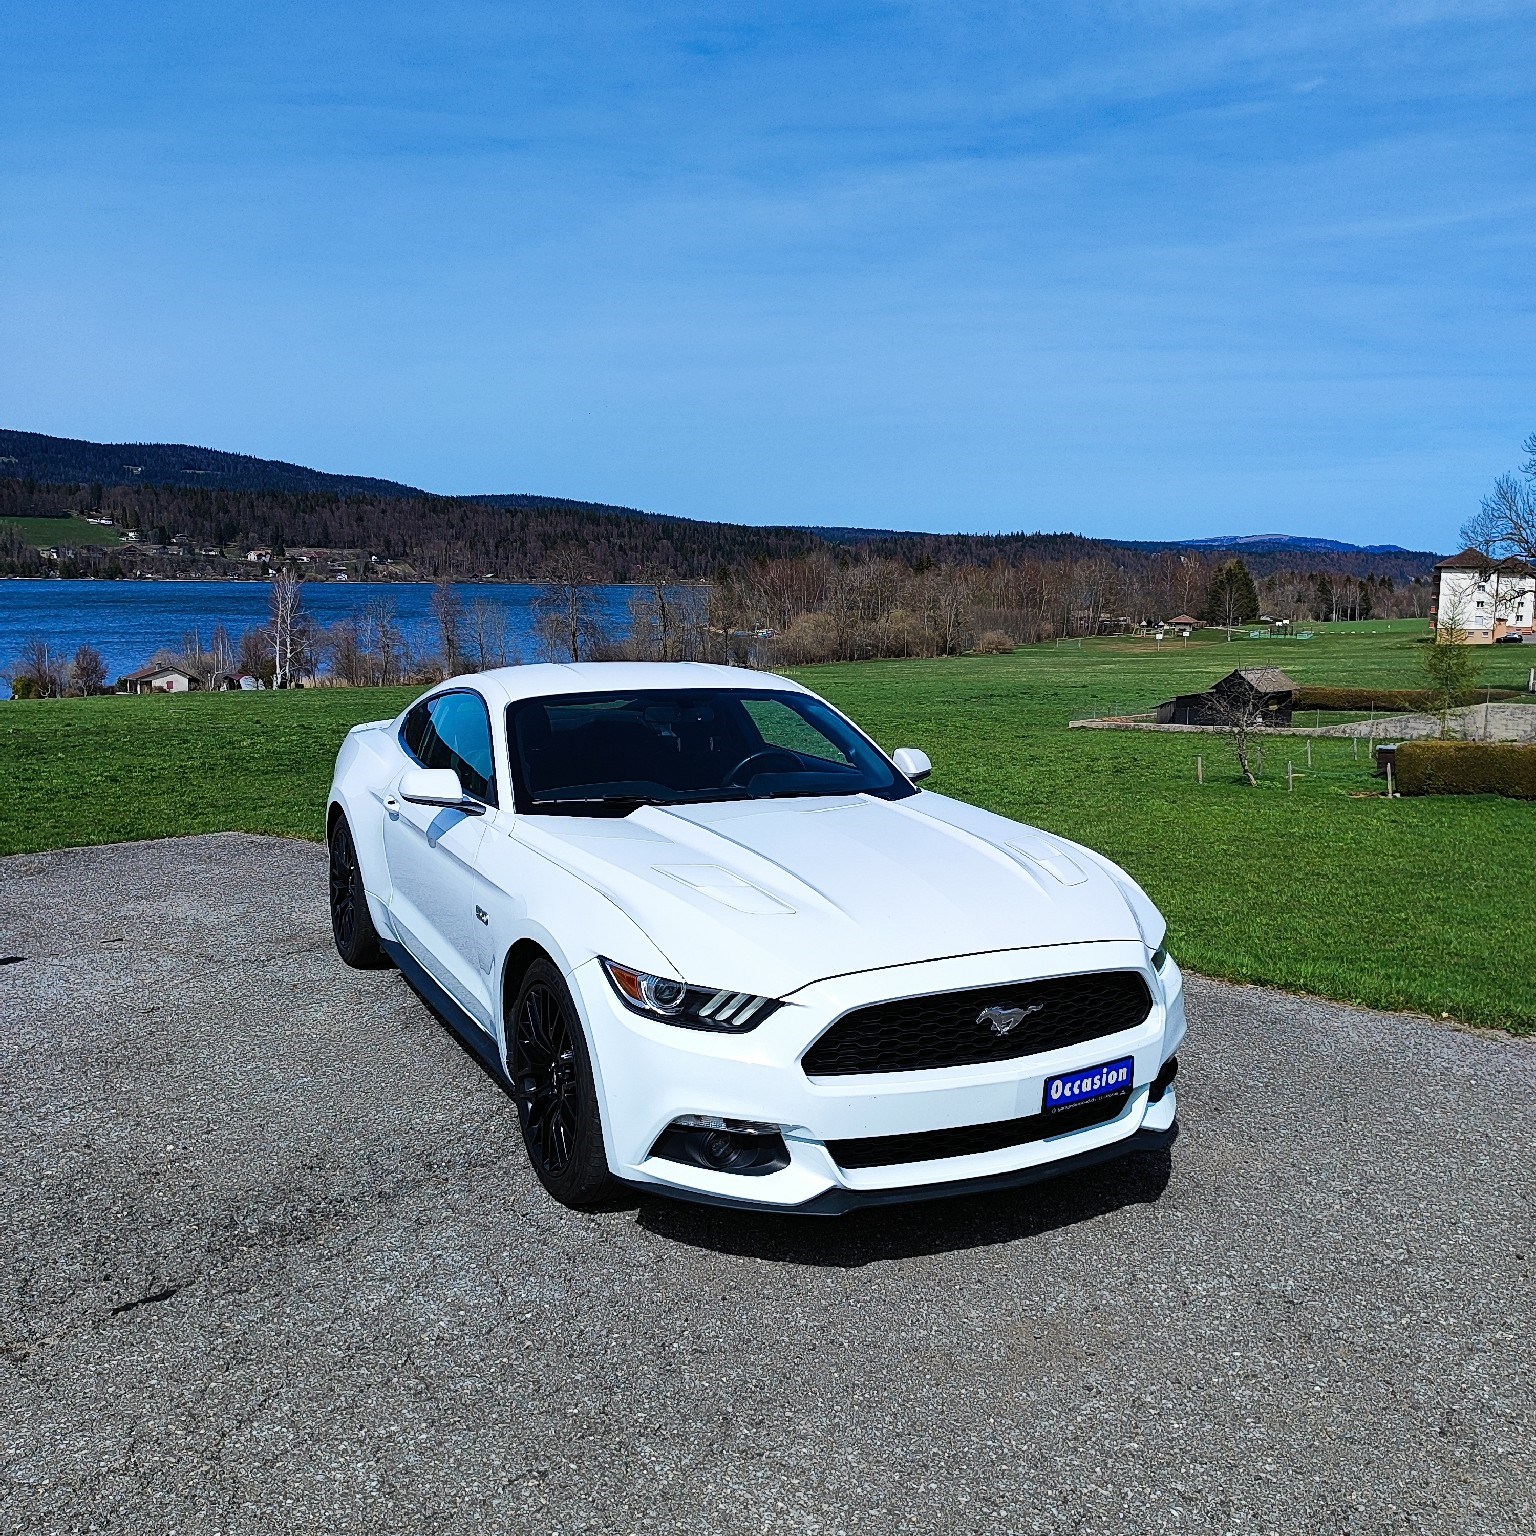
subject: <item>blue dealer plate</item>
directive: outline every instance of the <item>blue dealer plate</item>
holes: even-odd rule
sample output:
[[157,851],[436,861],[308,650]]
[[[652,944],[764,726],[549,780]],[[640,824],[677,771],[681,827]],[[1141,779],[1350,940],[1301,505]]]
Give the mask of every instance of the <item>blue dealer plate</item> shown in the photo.
[[1092,1100],[1124,1092],[1131,1088],[1134,1078],[1134,1057],[1127,1057],[1049,1078],[1044,1085],[1042,1108],[1047,1113]]

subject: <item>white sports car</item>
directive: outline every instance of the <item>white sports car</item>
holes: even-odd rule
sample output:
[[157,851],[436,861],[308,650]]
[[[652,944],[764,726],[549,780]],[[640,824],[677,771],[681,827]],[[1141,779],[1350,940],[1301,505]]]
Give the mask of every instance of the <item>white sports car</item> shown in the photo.
[[621,1183],[717,1204],[812,1213],[1012,1185],[1173,1141],[1175,1051],[1185,1031],[1181,973],[1164,948],[1165,921],[1135,882],[1103,857],[1072,843],[918,787],[931,768],[920,750],[886,754],[819,696],[786,678],[710,665],[600,663],[514,667],[448,681],[395,718],[354,727],[341,748],[329,797],[330,903],[337,950],[350,966],[395,965],[509,1084],[532,1168],[552,1196],[577,1208],[607,1202]]

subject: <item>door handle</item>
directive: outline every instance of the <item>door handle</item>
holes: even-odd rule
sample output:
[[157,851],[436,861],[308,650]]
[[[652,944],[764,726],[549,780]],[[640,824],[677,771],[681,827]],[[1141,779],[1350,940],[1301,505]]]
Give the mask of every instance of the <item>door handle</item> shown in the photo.
[[475,915],[478,921],[484,925],[488,925],[488,914],[484,908],[476,904],[475,911]]

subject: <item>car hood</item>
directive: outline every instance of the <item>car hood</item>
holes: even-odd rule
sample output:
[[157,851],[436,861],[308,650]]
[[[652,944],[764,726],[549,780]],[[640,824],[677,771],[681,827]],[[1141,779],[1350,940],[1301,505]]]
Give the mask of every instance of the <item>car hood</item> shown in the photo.
[[617,903],[671,961],[684,981],[784,997],[819,979],[888,966],[998,950],[1109,940],[1161,940],[1144,929],[1160,918],[1130,878],[1084,848],[945,797],[926,792],[893,803],[865,796],[645,807],[622,819],[520,817],[516,835]]

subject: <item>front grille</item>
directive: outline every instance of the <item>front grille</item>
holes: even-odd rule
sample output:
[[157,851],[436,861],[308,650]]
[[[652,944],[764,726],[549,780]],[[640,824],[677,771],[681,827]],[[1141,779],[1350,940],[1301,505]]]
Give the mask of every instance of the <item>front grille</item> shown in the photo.
[[[804,1071],[813,1077],[912,1071],[1009,1060],[1088,1041],[1138,1025],[1148,1016],[1152,1000],[1144,979],[1135,971],[1109,971],[1000,985],[879,1003],[856,1009],[839,1019],[812,1045],[803,1058]],[[997,1034],[982,1013],[991,1007],[1025,1010],[1027,1016],[1005,1034]]]
[[910,1134],[829,1141],[827,1147],[834,1160],[845,1170],[919,1162],[997,1151],[1085,1129],[1111,1121],[1123,1111],[1130,1098],[1130,1090],[1066,1109],[1007,1121]]

